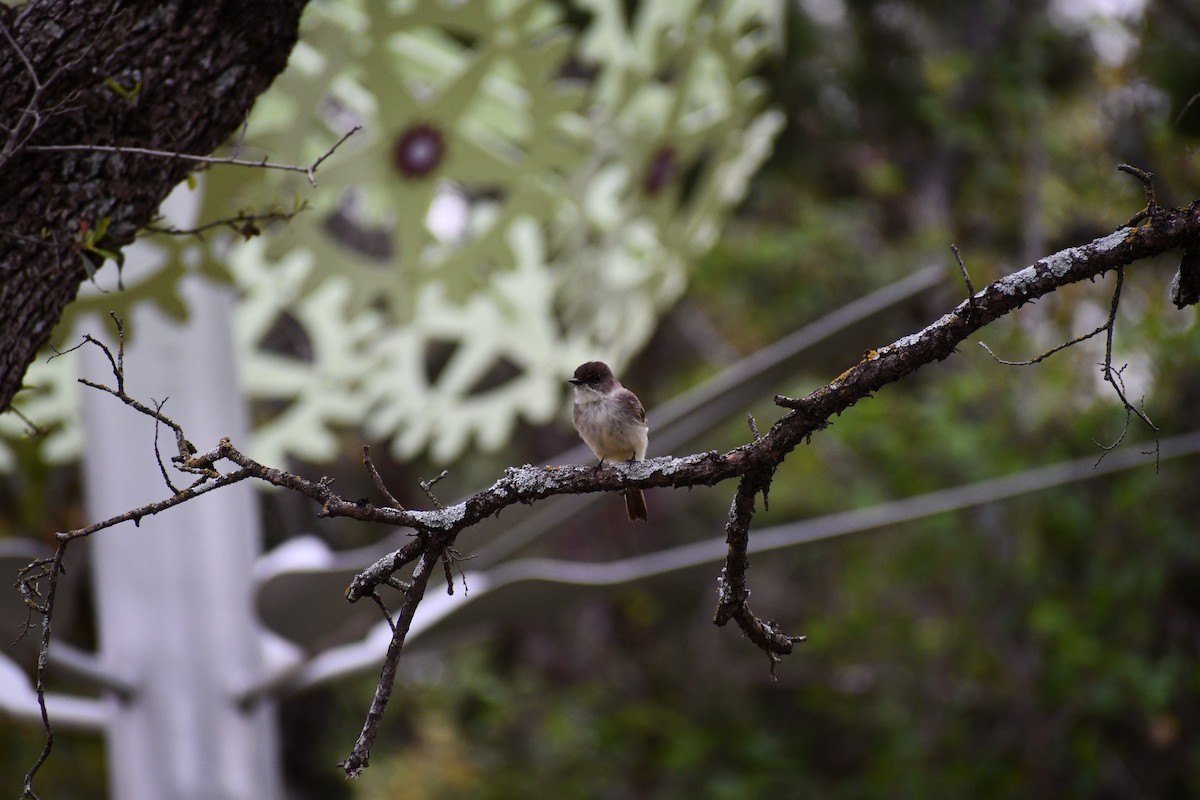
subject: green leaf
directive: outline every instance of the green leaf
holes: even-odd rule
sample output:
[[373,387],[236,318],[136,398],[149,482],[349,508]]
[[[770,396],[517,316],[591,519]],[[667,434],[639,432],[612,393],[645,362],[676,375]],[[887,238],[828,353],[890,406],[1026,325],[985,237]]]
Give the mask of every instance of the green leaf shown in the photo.
[[126,89],[112,78],[106,78],[105,83],[107,86],[127,101],[132,101],[139,92],[142,84],[140,80],[135,83],[132,89]]
[[92,247],[91,251],[101,256],[105,259],[114,261],[117,265],[119,267],[123,266],[124,257],[122,253],[118,251],[113,251],[97,247]]
[[111,223],[111,219],[107,217],[102,217],[96,224],[95,228],[91,231],[91,235],[94,237],[94,241],[99,241],[103,239]]

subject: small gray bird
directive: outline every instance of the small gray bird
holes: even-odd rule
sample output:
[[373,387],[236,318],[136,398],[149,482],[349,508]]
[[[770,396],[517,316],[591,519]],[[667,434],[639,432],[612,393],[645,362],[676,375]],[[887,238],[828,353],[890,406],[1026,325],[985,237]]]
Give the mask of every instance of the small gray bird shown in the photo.
[[[593,361],[579,365],[569,382],[574,385],[573,422],[579,434],[603,465],[604,461],[628,460],[637,461],[644,460],[648,445],[648,430],[643,405],[634,393],[622,386],[605,362]],[[648,519],[643,490],[632,487],[624,492],[628,518],[632,521]]]

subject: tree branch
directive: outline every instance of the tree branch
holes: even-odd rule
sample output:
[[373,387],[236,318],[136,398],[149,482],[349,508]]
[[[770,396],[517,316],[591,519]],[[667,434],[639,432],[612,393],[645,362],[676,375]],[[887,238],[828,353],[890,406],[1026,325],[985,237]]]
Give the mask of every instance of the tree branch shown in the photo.
[[370,752],[382,721],[391,695],[403,646],[418,606],[423,598],[430,578],[443,554],[445,546],[430,540],[423,552],[419,563],[413,572],[411,583],[404,589],[405,600],[394,626],[393,632],[370,707],[367,713],[362,730],[349,756],[340,765],[349,777],[358,777],[369,764]]
[[[404,597],[375,693],[358,741],[342,766],[350,776],[359,774],[369,763],[370,751],[392,691],[398,660],[414,615],[434,571],[462,531],[516,503],[531,503],[553,495],[620,491],[630,488],[693,487],[739,478],[726,526],[727,554],[714,621],[721,626],[734,619],[749,639],[769,656],[772,667],[804,637],[785,634],[776,623],[759,619],[749,610],[747,582],[749,531],[759,493],[766,499],[776,470],[792,450],[829,424],[832,417],[927,364],[947,358],[972,334],[999,318],[1066,285],[1092,279],[1114,270],[1124,279],[1125,268],[1139,260],[1194,244],[1200,234],[1200,203],[1184,209],[1155,208],[1137,228],[1123,228],[1087,244],[1050,255],[979,290],[922,330],[871,351],[831,382],[802,398],[775,397],[777,404],[790,410],[762,436],[754,429],[753,441],[725,453],[709,452],[615,464],[596,469],[588,465],[562,467],[512,466],[490,486],[454,505],[438,507],[428,510],[404,509],[386,489],[367,457],[365,466],[384,498],[383,505],[348,499],[332,491],[330,479],[314,480],[257,463],[224,438],[208,452],[197,453],[178,426],[161,412],[133,399],[124,390],[122,359],[105,350],[117,380],[117,390],[90,383],[176,431],[181,453],[171,460],[178,470],[202,476],[193,486],[166,499],[78,530],[58,534],[61,549],[70,541],[124,521],[135,521],[232,482],[253,478],[303,494],[319,504],[318,516],[337,516],[412,528],[417,533],[409,543],[359,572],[345,592],[349,603],[368,598],[378,601],[378,588],[385,585],[399,589]],[[47,641],[57,570],[29,568],[21,586],[33,610],[46,616],[43,629]],[[1119,390],[1119,371],[1111,368],[1111,341],[1105,368]],[[395,573],[414,563],[411,580],[405,581]],[[1110,323],[1114,320],[1119,294],[1114,293]],[[47,594],[40,585],[44,580],[51,584]],[[224,461],[235,467],[222,473]]]

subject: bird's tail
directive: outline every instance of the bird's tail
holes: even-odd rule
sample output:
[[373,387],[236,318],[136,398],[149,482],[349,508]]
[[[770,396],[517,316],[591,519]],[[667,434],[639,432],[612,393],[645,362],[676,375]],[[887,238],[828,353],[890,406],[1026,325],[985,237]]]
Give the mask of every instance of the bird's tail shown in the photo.
[[641,489],[627,489],[624,494],[627,514],[630,521],[646,521],[648,518],[644,495]]

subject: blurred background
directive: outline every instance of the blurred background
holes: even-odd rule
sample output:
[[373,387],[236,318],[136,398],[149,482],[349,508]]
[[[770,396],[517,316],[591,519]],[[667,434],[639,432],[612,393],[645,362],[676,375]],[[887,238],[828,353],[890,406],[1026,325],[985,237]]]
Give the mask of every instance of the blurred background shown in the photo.
[[[257,106],[239,148],[307,164],[352,124],[364,125],[306,192],[288,176],[213,170],[203,175],[200,220],[238,209],[305,208],[289,223],[223,237],[158,236],[146,244],[161,260],[124,295],[92,293],[59,338],[141,303],[184,317],[177,282],[190,273],[233,284],[242,295],[235,334],[258,455],[308,476],[333,475],[344,497],[376,497],[360,461],[367,442],[391,490],[409,508],[429,505],[417,482],[450,471],[434,490],[447,503],[492,483],[509,464],[587,463],[570,424],[566,379],[577,362],[603,356],[650,409],[651,456],[733,448],[782,415],[769,400],[822,386],[875,347],[926,326],[965,294],[950,245],[957,244],[976,286],[1118,228],[1145,204],[1141,185],[1114,169],[1122,161],[1153,172],[1161,203],[1184,206],[1200,196],[1200,11],[1183,0],[863,1],[616,3],[581,2],[428,4],[314,3],[291,69]],[[435,609],[412,643],[369,771],[350,783],[336,766],[356,737],[375,682],[375,665],[279,694],[281,760],[291,798],[1187,797],[1200,793],[1200,534],[1194,496],[1200,462],[1188,445],[1124,469],[1090,468],[1121,434],[1127,415],[1101,377],[1102,335],[1033,366],[1002,366],[976,344],[857,405],[787,459],[751,532],[753,609],[807,639],[776,671],[737,631],[712,626],[723,525],[733,486],[648,493],[650,524],[628,525],[618,497],[554,500],[463,534],[455,608]],[[1113,352],[1129,393],[1167,439],[1195,432],[1200,379],[1196,312],[1166,302],[1172,259],[1128,269]],[[67,378],[47,378],[25,409],[50,437],[6,427],[0,487],[0,537],[41,541],[87,522]],[[1004,359],[1025,360],[1105,322],[1114,282],[1067,288],[983,330],[979,338]],[[267,550],[303,536],[341,554],[384,550],[393,533],[315,516],[307,500],[262,492],[258,506]],[[62,734],[42,781],[46,797],[105,798],[104,742],[88,734]],[[13,791],[43,745],[37,726],[6,723],[0,730],[0,784]],[[1062,463],[1085,466],[1054,487],[1038,476],[989,503],[988,481]],[[294,633],[263,583],[255,600],[264,626],[311,649],[328,644],[313,630]],[[985,487],[955,510],[903,512],[895,502],[961,486]],[[94,642],[84,578],[68,639]],[[573,582],[565,564],[617,565],[628,572]],[[375,620],[335,621],[338,644],[357,640]],[[1123,445],[1152,449],[1155,433],[1134,419]],[[873,522],[845,523],[828,515],[874,509]],[[783,537],[770,551],[753,549],[764,530]]]

